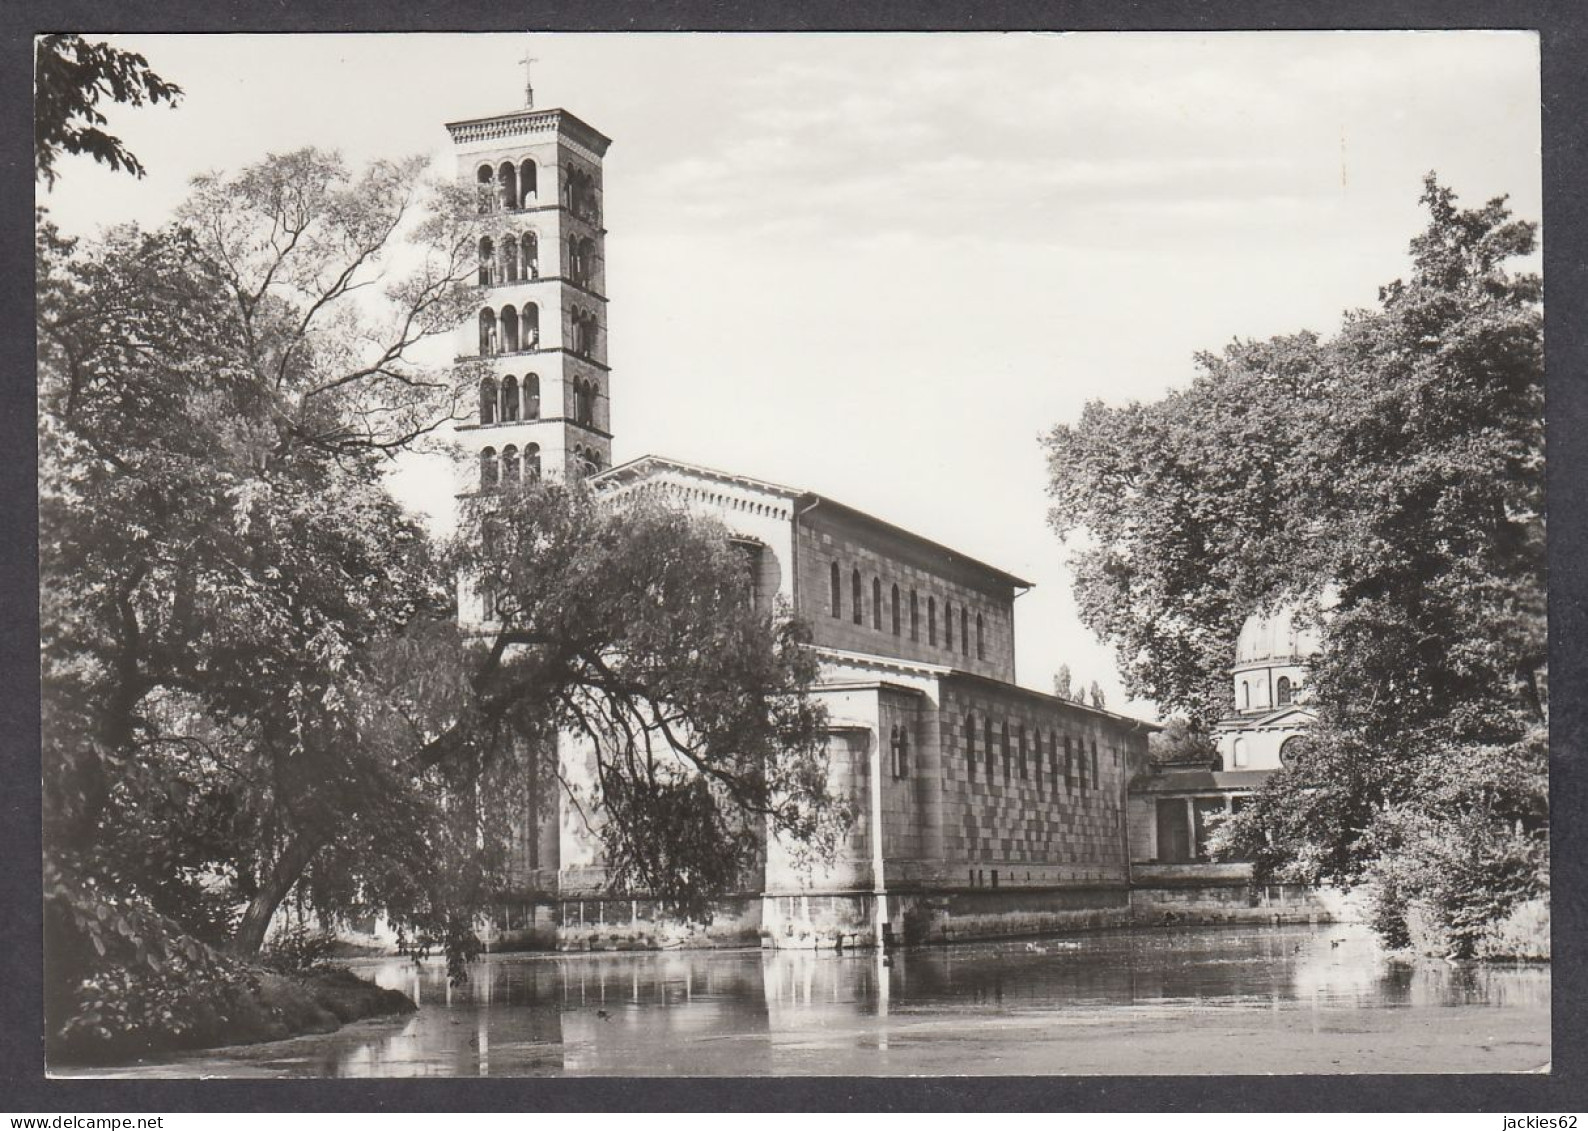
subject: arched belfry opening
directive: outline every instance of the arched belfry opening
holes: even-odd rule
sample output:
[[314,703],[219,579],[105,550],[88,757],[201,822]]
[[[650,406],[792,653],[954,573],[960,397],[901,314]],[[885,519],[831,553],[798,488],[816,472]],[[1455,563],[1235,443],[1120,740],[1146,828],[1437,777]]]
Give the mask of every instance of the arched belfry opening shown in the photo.
[[507,209],[516,209],[520,206],[517,187],[518,180],[516,168],[512,162],[503,162],[498,170],[497,176],[501,199],[503,207]]

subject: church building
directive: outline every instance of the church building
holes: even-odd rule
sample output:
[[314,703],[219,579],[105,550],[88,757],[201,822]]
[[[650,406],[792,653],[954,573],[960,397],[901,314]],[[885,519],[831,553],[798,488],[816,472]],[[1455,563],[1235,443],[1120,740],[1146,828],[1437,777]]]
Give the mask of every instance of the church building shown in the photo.
[[[1144,765],[1150,724],[1016,685],[1014,603],[1030,584],[1013,574],[821,494],[652,454],[613,464],[601,167],[610,139],[563,109],[533,109],[532,92],[524,110],[448,124],[462,182],[476,189],[486,231],[479,240],[480,309],[458,332],[458,358],[487,363],[475,419],[458,427],[457,437],[473,454],[468,491],[541,475],[587,477],[602,492],[657,494],[726,525],[752,562],[755,601],[783,600],[809,625],[823,666],[815,694],[830,712],[829,748],[834,785],[853,800],[857,818],[833,862],[815,870],[802,869],[774,838],[767,844],[760,874],[725,901],[711,926],[668,924],[641,892],[613,892],[606,885],[599,842],[565,803],[558,818],[526,819],[516,874],[495,928],[505,943],[564,946],[666,945],[684,936],[806,947],[972,937],[1127,921],[1130,902],[1126,810],[1127,782]],[[570,735],[558,750],[564,772],[576,774],[584,758]],[[490,620],[492,609],[470,597],[462,616]]]
[[1291,758],[1317,716],[1308,702],[1306,683],[1309,662],[1320,646],[1317,629],[1301,624],[1294,607],[1285,607],[1270,615],[1252,614],[1241,628],[1230,673],[1233,711],[1212,728],[1217,754],[1210,760],[1153,765],[1132,782],[1130,792],[1131,845],[1138,878],[1152,874],[1149,866],[1199,864],[1231,876],[1245,876],[1245,865],[1217,867],[1209,863],[1208,839],[1216,820],[1239,809],[1256,789]]

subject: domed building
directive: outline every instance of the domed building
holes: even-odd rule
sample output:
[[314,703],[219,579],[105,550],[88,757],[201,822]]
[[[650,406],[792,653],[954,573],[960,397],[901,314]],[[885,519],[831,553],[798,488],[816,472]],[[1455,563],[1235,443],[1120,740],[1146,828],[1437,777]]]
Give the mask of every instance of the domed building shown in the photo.
[[1295,605],[1248,617],[1239,634],[1230,673],[1233,711],[1213,727],[1214,749],[1205,760],[1153,764],[1131,782],[1129,803],[1130,839],[1133,873],[1138,882],[1152,879],[1155,865],[1198,865],[1209,874],[1232,880],[1248,873],[1246,864],[1212,864],[1208,849],[1209,836],[1220,820],[1237,809],[1293,752],[1316,717],[1309,704],[1308,665],[1320,646],[1317,628],[1303,622]]
[[1255,614],[1247,619],[1238,637],[1231,675],[1235,713],[1215,725],[1215,737],[1222,770],[1275,770],[1283,764],[1287,749],[1291,750],[1315,717],[1308,705],[1307,675],[1309,662],[1319,649],[1319,635],[1315,627],[1302,624],[1295,607],[1285,607],[1270,615]]

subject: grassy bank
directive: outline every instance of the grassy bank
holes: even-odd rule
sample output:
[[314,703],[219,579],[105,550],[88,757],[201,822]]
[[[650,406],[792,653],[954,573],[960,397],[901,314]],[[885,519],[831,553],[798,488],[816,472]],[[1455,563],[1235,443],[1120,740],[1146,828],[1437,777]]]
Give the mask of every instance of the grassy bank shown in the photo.
[[50,1067],[123,1063],[177,1051],[279,1040],[300,1035],[330,1032],[353,1020],[413,1012],[417,1006],[404,994],[376,986],[349,971],[334,968],[299,974],[286,974],[255,966],[244,966],[223,984],[196,982],[187,1000],[173,1003],[172,1015],[184,1018],[184,1024],[167,1029],[143,1026],[130,1030],[97,1031],[81,1028],[56,1037],[49,1050]]

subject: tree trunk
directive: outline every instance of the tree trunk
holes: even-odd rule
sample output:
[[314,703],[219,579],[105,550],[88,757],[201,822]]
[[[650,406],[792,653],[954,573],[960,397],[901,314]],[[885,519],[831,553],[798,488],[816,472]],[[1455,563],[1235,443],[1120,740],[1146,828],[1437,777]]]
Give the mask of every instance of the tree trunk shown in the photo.
[[300,834],[285,849],[245,912],[233,938],[230,950],[239,957],[253,957],[261,950],[270,923],[276,911],[316,853],[324,846],[325,840],[320,836]]

